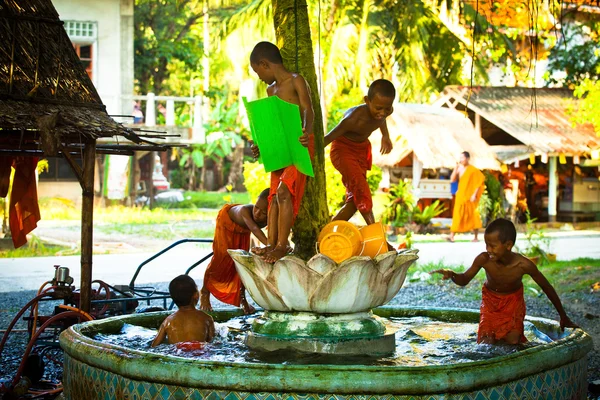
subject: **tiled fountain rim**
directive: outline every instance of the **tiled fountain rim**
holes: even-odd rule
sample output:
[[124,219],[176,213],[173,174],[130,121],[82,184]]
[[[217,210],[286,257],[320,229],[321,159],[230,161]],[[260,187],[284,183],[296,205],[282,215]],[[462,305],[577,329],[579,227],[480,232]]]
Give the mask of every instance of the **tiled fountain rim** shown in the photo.
[[[170,312],[159,312],[146,314],[122,316],[76,325],[61,334],[60,341],[62,348],[73,358],[95,367],[133,379],[180,386],[225,389],[234,387],[240,391],[275,391],[392,394],[397,393],[428,394],[434,386],[437,392],[471,390],[475,388],[496,385],[571,363],[585,357],[593,346],[591,338],[582,329],[575,329],[569,335],[550,344],[532,348],[516,353],[487,360],[450,365],[418,367],[392,366],[304,365],[291,365],[252,363],[237,363],[193,360],[175,356],[161,355],[98,342],[82,334],[115,323],[133,323],[152,320],[161,321]],[[383,307],[373,311],[385,317],[426,316],[451,320],[476,321],[479,313],[474,310],[447,308],[427,308]],[[553,320],[527,317],[529,321],[546,332],[559,330],[558,324]],[[235,316],[231,311],[216,311],[212,314],[218,320]]]

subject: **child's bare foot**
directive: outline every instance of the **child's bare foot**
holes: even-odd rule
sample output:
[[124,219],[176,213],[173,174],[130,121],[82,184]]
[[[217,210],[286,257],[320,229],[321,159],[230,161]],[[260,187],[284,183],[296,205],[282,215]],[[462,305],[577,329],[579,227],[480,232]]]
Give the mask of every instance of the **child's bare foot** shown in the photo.
[[241,305],[244,313],[246,315],[254,314],[256,311],[256,310],[253,306],[249,304],[245,298],[244,297],[241,301]]
[[203,311],[212,311],[212,307],[210,301],[210,292],[207,290],[202,289],[204,290],[201,290],[200,305],[200,309]]
[[265,255],[265,254],[269,252],[274,248],[270,245],[263,247],[253,247],[251,250],[251,252],[259,256]]
[[472,242],[479,242],[479,239],[473,239]]
[[288,254],[288,247],[290,246],[277,245],[275,248],[263,256],[263,258],[266,262],[270,263],[274,263],[275,262],[283,257]]

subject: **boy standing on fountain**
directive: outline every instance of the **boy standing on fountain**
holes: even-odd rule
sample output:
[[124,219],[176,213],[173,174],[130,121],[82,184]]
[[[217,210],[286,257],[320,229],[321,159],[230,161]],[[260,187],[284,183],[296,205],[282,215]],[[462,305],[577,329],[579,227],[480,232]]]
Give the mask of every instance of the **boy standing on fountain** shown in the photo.
[[180,275],[171,281],[169,285],[169,293],[178,308],[176,312],[167,317],[161,325],[157,335],[151,345],[154,347],[160,345],[167,337],[169,344],[174,344],[187,342],[200,343],[211,341],[215,334],[214,323],[212,317],[196,308],[199,298],[199,294],[197,286],[193,279],[187,275]]
[[568,317],[554,288],[533,262],[520,254],[511,251],[516,239],[516,230],[514,224],[509,220],[500,218],[490,223],[485,231],[484,238],[487,250],[476,257],[471,267],[463,273],[458,274],[448,269],[442,269],[430,272],[442,274],[444,279],[450,279],[459,286],[466,286],[476,275],[480,269],[484,269],[487,279],[482,288],[482,298],[477,343],[493,344],[502,341],[508,344],[514,344],[523,343],[527,341],[524,335],[524,320],[526,309],[524,300],[522,279],[525,274],[529,275],[542,289],[559,313],[561,330],[567,327],[578,327]]
[[[268,96],[277,96],[286,102],[298,105],[300,110],[303,135],[300,139],[301,143],[308,148],[312,158],[314,151],[313,130],[314,114],[308,84],[300,74],[290,72],[285,68],[280,51],[274,44],[267,42],[260,42],[255,47],[250,56],[250,65],[259,78],[268,85],[267,92]],[[298,213],[303,195],[307,176],[299,172],[295,166],[290,166],[271,173],[271,181],[269,197],[268,229],[268,245],[263,248],[254,248],[253,252],[263,257],[265,261],[272,263],[286,255],[290,249],[288,240],[294,220]],[[253,145],[254,156],[258,157],[260,153],[258,147]]]
[[367,96],[364,97],[364,104],[349,109],[340,123],[330,132],[325,137],[324,146],[331,144],[330,156],[333,166],[342,174],[342,181],[346,189],[346,199],[344,205],[332,219],[348,221],[358,210],[368,225],[375,223],[372,198],[366,175],[372,164],[371,144],[368,137],[379,128],[382,135],[380,154],[387,154],[392,150],[393,146],[389,136],[386,119],[393,111],[393,104],[396,93],[394,86],[390,81],[383,79],[377,79],[370,85]]
[[201,309],[205,311],[211,311],[210,296],[211,292],[219,301],[239,307],[241,305],[245,314],[251,314],[256,311],[246,300],[245,291],[232,259],[227,252],[228,249],[240,249],[248,251],[250,247],[250,234],[253,233],[263,244],[267,245],[267,239],[261,228],[265,228],[267,221],[267,208],[269,189],[265,189],[259,196],[255,205],[225,205],[220,211],[216,220],[216,226],[213,244],[213,257],[206,270],[201,291]]

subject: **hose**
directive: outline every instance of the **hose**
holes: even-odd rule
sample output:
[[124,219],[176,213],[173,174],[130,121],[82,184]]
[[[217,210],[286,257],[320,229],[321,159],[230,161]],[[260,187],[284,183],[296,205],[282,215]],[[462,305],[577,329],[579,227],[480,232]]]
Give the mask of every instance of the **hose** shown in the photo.
[[36,333],[31,339],[26,349],[22,360],[18,370],[14,378],[13,378],[11,387],[14,387],[19,381],[25,367],[26,361],[37,339],[46,328],[53,323],[58,320],[74,317],[78,317],[87,319],[92,321],[92,318],[86,313],[80,310],[76,309],[78,311],[68,311],[53,316],[46,321],[40,328]]
[[29,307],[36,302],[47,295],[48,291],[55,288],[55,286],[53,286],[47,289],[46,289],[40,294],[35,297],[26,304],[17,314],[13,319],[6,330],[0,342],[0,356],[4,348],[5,344],[12,329],[18,320]]
[[[35,334],[38,316],[38,314],[39,302],[36,302],[32,308],[33,310],[33,322],[31,330],[31,337]],[[47,284],[51,284],[53,282],[49,281],[47,281],[42,284],[37,293],[37,295],[39,295]]]
[[80,313],[90,320],[94,320],[95,318],[89,314],[75,307],[70,306],[66,305],[59,305],[58,308],[65,309],[71,311],[79,312]]

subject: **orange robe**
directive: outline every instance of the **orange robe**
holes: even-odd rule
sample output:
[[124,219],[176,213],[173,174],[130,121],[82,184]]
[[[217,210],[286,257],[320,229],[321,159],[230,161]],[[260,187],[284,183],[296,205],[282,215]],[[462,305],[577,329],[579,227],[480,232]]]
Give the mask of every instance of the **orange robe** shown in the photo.
[[346,203],[353,202],[360,213],[367,213],[372,211],[373,205],[371,193],[367,180],[366,172],[372,168],[372,157],[371,144],[368,139],[363,142],[354,142],[342,136],[334,140],[331,145],[330,158],[334,167],[342,174],[342,182],[346,189]]
[[[305,188],[307,176],[298,171],[295,166],[288,166],[288,167],[275,171],[271,172],[270,187],[268,202],[270,208],[273,197],[276,196],[278,187],[282,182],[288,189],[292,197],[293,213],[295,219],[299,211]],[[311,159],[314,154],[314,136],[310,134],[308,148]]]
[[484,285],[482,289],[482,301],[480,309],[480,318],[477,341],[479,344],[484,337],[493,337],[497,340],[503,339],[509,332],[515,330],[519,331],[521,335],[520,342],[524,344],[527,340],[524,335],[524,321],[526,310],[522,287],[516,292],[505,294],[496,293],[490,290]]
[[[12,159],[12,166],[15,170],[9,206],[9,223],[14,247],[18,248],[27,243],[26,235],[37,227],[37,222],[41,219],[37,196],[36,168],[38,161],[38,157],[16,157]],[[0,179],[2,182],[2,194],[6,195],[7,187],[6,182],[7,180],[6,173],[10,174],[10,168],[5,167],[10,164],[3,159],[2,166],[2,176]]]
[[222,302],[240,307],[242,284],[240,278],[236,270],[233,260],[226,251],[229,249],[240,249],[248,251],[250,244],[250,231],[231,220],[228,213],[234,205],[225,205],[220,211],[216,220],[216,226],[213,244],[213,257],[207,268],[204,277],[204,285],[211,293],[216,298]]
[[[477,207],[482,194],[485,188],[485,175],[478,169],[469,164],[460,178],[457,192],[455,196],[455,200],[452,219],[451,232],[467,232],[472,230],[482,228],[482,222]],[[471,202],[471,197],[477,188],[479,188],[475,202]]]

